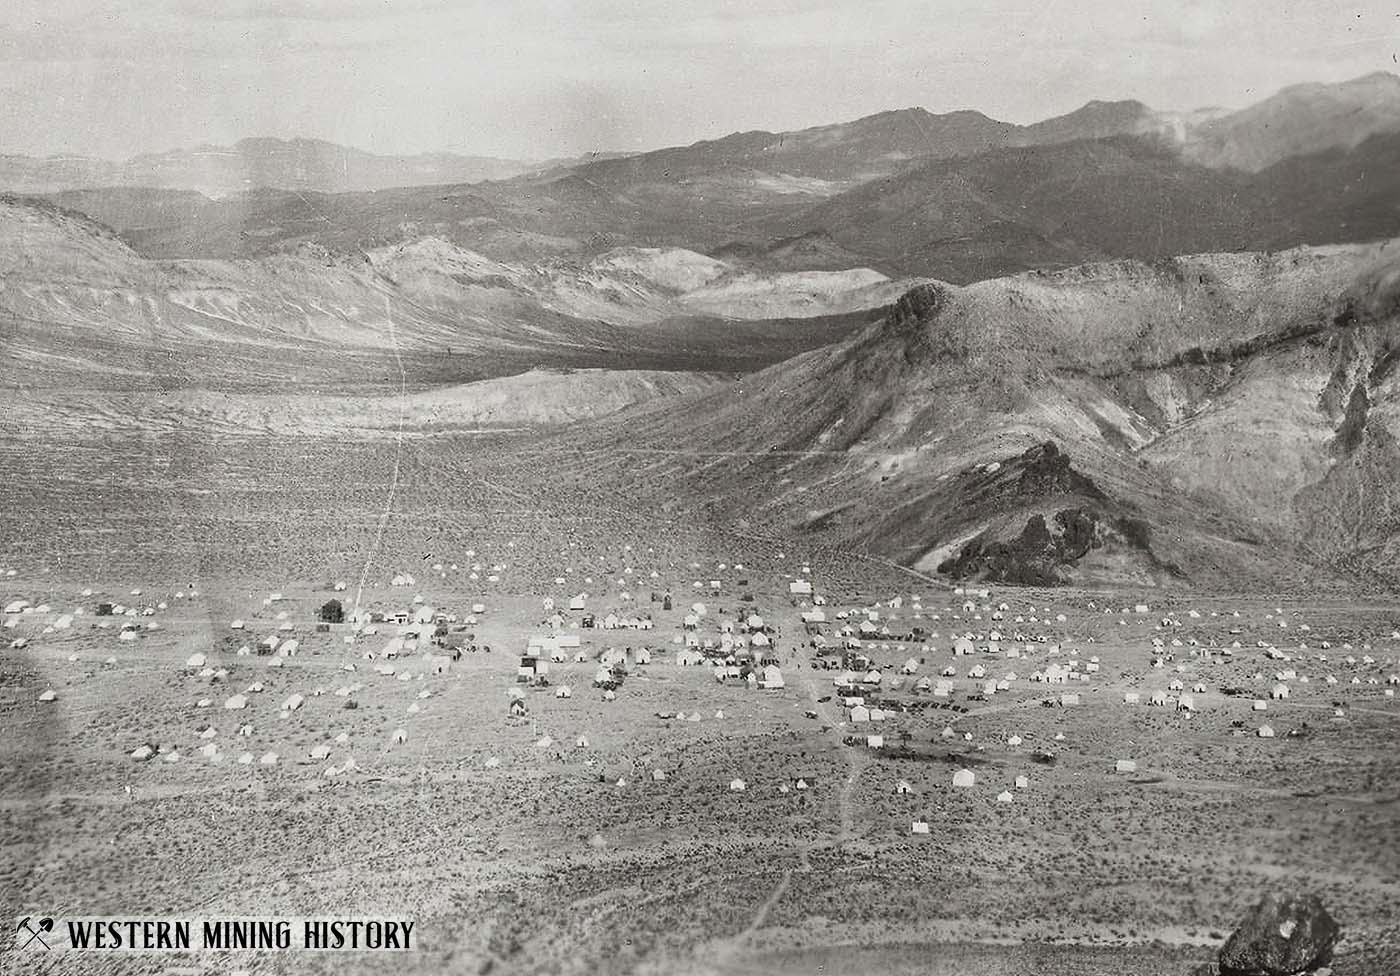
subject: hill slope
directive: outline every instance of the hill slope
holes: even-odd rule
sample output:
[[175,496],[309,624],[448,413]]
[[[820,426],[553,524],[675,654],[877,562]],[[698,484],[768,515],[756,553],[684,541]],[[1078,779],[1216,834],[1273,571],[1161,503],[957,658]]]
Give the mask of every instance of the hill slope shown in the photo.
[[1256,172],[1288,159],[1335,149],[1349,150],[1374,135],[1400,132],[1400,77],[1386,72],[1379,72],[1336,85],[1310,84],[1291,86],[1252,106],[1205,121],[1183,133],[1183,151],[1189,160],[1213,167],[1229,167]]
[[883,321],[847,342],[811,352],[741,381],[742,394],[713,395],[650,415],[649,442],[726,455],[722,467],[658,463],[650,477],[682,484],[704,518],[735,519],[881,555],[930,572],[1018,582],[1120,582],[1252,587],[1314,581],[1353,571],[1399,577],[1395,483],[1400,396],[1394,370],[1400,338],[1400,244],[1298,250],[1276,254],[1202,255],[1147,264],[1123,261],[982,282],[966,287],[923,285],[908,293]]
[[519,373],[536,366],[729,372],[751,370],[846,335],[909,286],[863,268],[823,273],[758,273],[684,250],[613,250],[586,264],[510,265],[432,238],[344,257],[313,245],[256,259],[159,261],[141,257],[108,229],[81,214],[19,198],[0,198],[0,322],[8,367],[2,385],[16,389],[82,385],[111,390],[202,388],[306,390],[396,384],[400,367],[406,384],[457,383]]

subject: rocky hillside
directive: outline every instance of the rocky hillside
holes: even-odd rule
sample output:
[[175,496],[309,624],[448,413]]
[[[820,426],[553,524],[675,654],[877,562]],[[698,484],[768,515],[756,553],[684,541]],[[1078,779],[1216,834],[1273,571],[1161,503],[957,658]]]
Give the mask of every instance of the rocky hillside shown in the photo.
[[676,477],[707,516],[772,525],[953,577],[1030,582],[1116,582],[1242,586],[1307,585],[1352,574],[1400,578],[1396,533],[1397,346],[1400,340],[1400,244],[1299,249],[1275,254],[1198,255],[1150,263],[1123,261],[1014,276],[963,287],[929,284],[911,290],[879,324],[848,341],[804,355],[741,381],[742,394],[712,395],[650,417],[649,440],[721,455],[728,460],[687,473],[685,464],[657,470],[658,481]]

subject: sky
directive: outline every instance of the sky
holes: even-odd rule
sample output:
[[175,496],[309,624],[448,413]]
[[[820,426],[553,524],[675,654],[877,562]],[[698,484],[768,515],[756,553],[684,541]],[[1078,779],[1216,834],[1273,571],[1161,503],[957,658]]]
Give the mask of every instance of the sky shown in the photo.
[[92,155],[118,159],[142,152],[229,142],[248,136],[317,137],[385,154],[440,150],[528,159],[675,145],[749,129],[789,130],[918,105],[935,112],[972,108],[1006,121],[1025,123],[1073,110],[1091,99],[1136,98],[1159,110],[1243,106],[1292,83],[1340,81],[1379,70],[1400,71],[1400,7],[1391,0],[902,0],[577,0],[4,0],[0,5],[0,153]]

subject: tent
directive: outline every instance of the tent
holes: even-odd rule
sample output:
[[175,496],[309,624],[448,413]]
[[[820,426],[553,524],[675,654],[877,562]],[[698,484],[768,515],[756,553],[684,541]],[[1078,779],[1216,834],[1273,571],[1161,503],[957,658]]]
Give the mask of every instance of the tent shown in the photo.
[[959,770],[953,775],[952,785],[956,788],[973,788],[975,781],[975,775],[971,770],[964,768]]
[[775,665],[768,665],[763,670],[763,677],[761,681],[761,687],[771,690],[781,689],[785,687],[785,680],[779,668]]

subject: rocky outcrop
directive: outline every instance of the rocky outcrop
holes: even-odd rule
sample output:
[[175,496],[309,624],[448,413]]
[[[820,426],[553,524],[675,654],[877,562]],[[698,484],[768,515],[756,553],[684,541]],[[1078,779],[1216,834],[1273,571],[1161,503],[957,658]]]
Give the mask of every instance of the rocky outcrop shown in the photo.
[[1287,892],[1270,894],[1250,909],[1220,951],[1216,962],[1200,969],[1224,976],[1295,976],[1306,973],[1314,973],[1328,965],[1341,930],[1338,924],[1328,913],[1316,895]]

